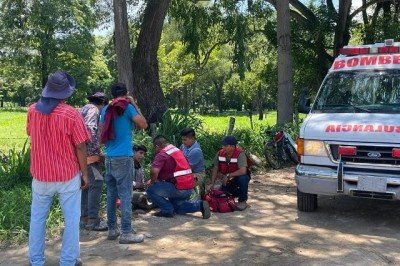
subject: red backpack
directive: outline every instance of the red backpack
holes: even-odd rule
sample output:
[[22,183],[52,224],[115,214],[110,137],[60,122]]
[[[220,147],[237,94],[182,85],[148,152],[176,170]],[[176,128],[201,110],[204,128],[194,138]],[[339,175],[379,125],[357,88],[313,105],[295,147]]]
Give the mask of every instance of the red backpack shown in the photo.
[[236,203],[233,196],[228,194],[221,190],[219,190],[213,189],[215,190],[211,190],[204,195],[204,200],[205,200],[209,203],[210,209],[213,212],[217,212],[221,213],[232,212],[236,209]]

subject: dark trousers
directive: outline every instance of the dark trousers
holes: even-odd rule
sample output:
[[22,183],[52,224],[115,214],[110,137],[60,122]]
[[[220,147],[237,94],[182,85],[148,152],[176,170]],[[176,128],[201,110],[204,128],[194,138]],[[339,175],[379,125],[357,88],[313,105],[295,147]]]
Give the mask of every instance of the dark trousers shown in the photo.
[[103,182],[103,177],[100,172],[100,163],[93,163],[88,165],[88,174],[89,184],[88,188],[82,190],[81,207],[81,217],[87,217],[91,219],[98,219],[99,212],[100,208],[100,202],[102,190]]
[[222,190],[228,192],[234,196],[234,197],[238,197],[238,201],[240,202],[247,201],[248,197],[248,186],[250,179],[248,175],[241,175],[243,176],[238,176],[232,179],[226,186],[222,186]]

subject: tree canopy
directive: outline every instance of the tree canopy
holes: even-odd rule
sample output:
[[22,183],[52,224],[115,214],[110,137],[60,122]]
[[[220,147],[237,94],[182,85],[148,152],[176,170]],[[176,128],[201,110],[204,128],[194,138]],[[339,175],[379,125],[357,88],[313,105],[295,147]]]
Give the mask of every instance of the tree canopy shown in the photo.
[[[128,62],[133,66],[134,86],[133,92],[145,110],[146,116],[155,121],[159,120],[166,108],[177,108],[185,112],[222,112],[228,109],[258,111],[261,119],[263,109],[277,109],[278,75],[277,0],[269,0],[163,1],[143,1],[126,1],[130,52]],[[110,84],[118,80],[117,57],[115,45],[117,36],[113,34],[94,36],[95,29],[108,28],[113,31],[112,1],[5,0],[0,5],[0,88],[9,100],[25,105],[36,99],[49,74],[58,69],[65,69],[77,79],[78,89],[71,100],[73,104],[83,104],[86,95],[97,90],[107,91]],[[307,85],[314,94],[340,48],[345,45],[381,42],[388,38],[400,39],[400,1],[384,0],[363,0],[361,6],[355,6],[355,1],[314,0],[310,1],[289,0],[291,21],[291,58],[293,65],[293,86],[294,106],[300,90]],[[158,18],[157,23],[151,22],[151,18]]]

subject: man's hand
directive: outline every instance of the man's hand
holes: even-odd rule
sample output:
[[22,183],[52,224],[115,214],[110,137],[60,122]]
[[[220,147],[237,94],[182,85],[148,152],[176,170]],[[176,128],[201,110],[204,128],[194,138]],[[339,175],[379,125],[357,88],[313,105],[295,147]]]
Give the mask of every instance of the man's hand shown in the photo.
[[229,179],[228,175],[224,175],[222,179],[222,182],[224,186],[226,186],[229,180]]
[[205,191],[207,192],[211,190],[214,186],[216,184],[209,184],[205,186]]
[[153,185],[153,183],[151,179],[150,179],[146,182],[146,186],[149,187],[152,185]]
[[83,175],[81,177],[81,187],[80,187],[82,190],[87,188],[89,186],[89,182],[88,177],[89,176]]
[[126,99],[129,100],[132,105],[138,110],[139,109],[137,105],[137,100],[135,99],[131,96],[126,96]]

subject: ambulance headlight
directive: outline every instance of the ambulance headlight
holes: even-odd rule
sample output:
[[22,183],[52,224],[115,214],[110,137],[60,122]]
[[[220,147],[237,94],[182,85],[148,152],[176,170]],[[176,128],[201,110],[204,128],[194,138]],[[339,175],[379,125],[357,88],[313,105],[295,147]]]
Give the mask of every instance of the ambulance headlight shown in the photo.
[[327,156],[327,153],[325,145],[323,141],[313,140],[304,140],[304,155],[307,156]]

